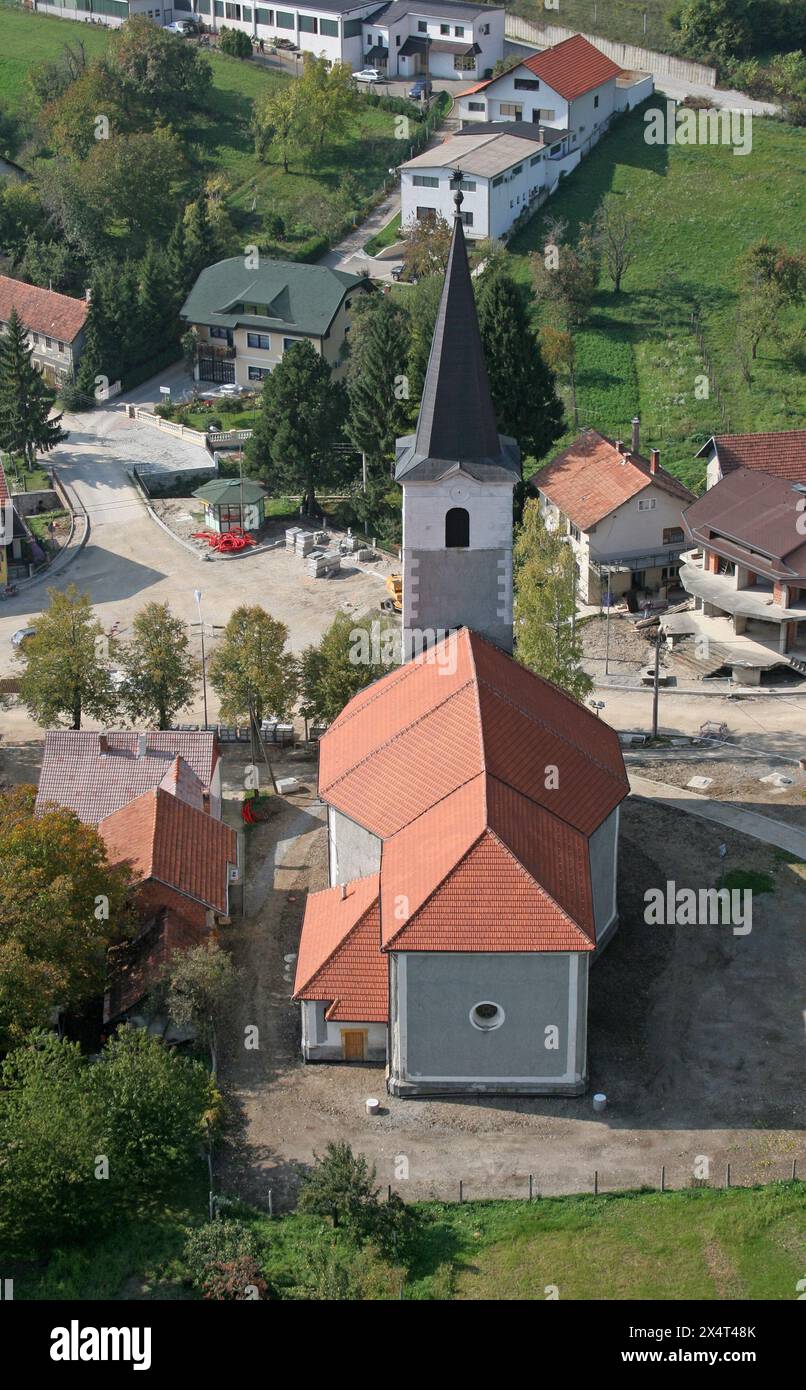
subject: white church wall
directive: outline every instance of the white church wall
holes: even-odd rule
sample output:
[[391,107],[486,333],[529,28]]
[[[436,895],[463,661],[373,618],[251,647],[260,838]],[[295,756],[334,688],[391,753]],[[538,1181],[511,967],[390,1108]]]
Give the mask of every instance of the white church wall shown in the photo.
[[445,550],[445,516],[452,507],[463,506],[470,512],[470,550],[512,549],[512,482],[482,484],[459,471],[448,479],[429,482],[404,482],[403,517],[403,546],[424,550]]
[[597,947],[603,945],[615,928],[617,917],[617,857],[619,818],[619,808],[617,807],[590,837],[589,844],[590,865]]
[[329,882],[331,887],[379,872],[382,842],[379,838],[359,825],[331,805],[328,810],[329,859]]

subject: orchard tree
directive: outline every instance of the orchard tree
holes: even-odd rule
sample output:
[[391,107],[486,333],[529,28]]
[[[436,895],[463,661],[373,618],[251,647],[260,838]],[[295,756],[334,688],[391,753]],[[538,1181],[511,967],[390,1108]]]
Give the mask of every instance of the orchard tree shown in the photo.
[[296,81],[276,90],[271,90],[262,98],[256,100],[253,108],[252,127],[255,143],[255,152],[259,161],[268,162],[270,154],[281,163],[285,174],[289,172],[290,162],[294,154],[305,151],[309,129],[306,125],[301,83]]
[[357,100],[351,67],[347,64],[339,62],[331,64],[328,59],[305,53],[303,57],[303,72],[298,82],[300,103],[313,147],[321,153],[326,137],[335,141],[346,132],[357,106]]
[[192,703],[200,674],[200,665],[190,653],[187,626],[172,614],[168,603],[149,602],[134,618],[132,641],[120,652],[120,665],[125,677],[121,698],[133,723],[156,727],[161,730],[168,729],[177,712]]
[[404,240],[403,261],[406,277],[417,280],[433,275],[442,275],[446,271],[452,236],[452,225],[439,214],[411,221],[402,231]]
[[524,454],[540,458],[563,431],[563,406],[557,395],[554,374],[542,355],[539,343],[530,325],[527,309],[520,291],[503,263],[496,261],[482,276],[478,296],[478,317],[498,429],[517,440]]
[[198,1041],[209,1049],[212,1077],[217,1075],[221,1027],[231,1015],[239,995],[241,973],[235,967],[229,954],[216,942],[211,940],[188,950],[175,952],[166,974],[165,1006],[173,1024],[179,1028],[192,1027]]
[[235,609],[226,625],[222,638],[209,664],[210,683],[220,696],[221,719],[233,723],[247,721],[252,713],[258,723],[270,713],[286,719],[291,715],[297,694],[297,668],[295,658],[287,649],[288,629],[283,623],[273,618],[259,605],[243,605]]
[[130,874],[124,867],[108,865],[105,845],[94,826],[83,824],[71,811],[56,806],[34,814],[35,788],[17,787],[0,794],[0,1049],[24,1035],[31,1027],[48,1025],[53,1008],[74,1008],[103,989],[105,951],[128,923],[126,904]]
[[114,715],[118,700],[111,677],[109,662],[117,654],[117,645],[94,616],[88,593],[81,594],[73,583],[63,592],[53,588],[48,589],[49,607],[38,617],[35,635],[27,640],[20,655],[25,667],[20,682],[20,696],[32,718],[43,727],[68,721],[73,729],[79,729],[84,713],[104,723]]
[[589,224],[581,224],[576,245],[565,240],[565,224],[559,220],[549,226],[543,250],[532,254],[531,259],[533,278],[538,300],[547,303],[560,326],[568,332],[585,323],[588,319],[596,291],[600,260],[599,246]]
[[49,452],[69,436],[60,428],[61,414],[50,419],[55,393],[47,385],[40,371],[32,362],[33,349],[27,346],[27,333],[16,311],[12,308],[6,333],[0,337],[0,450],[23,459],[29,470],[35,466],[37,452]]
[[576,346],[574,338],[571,332],[549,326],[544,327],[542,334],[542,353],[549,367],[553,372],[567,380],[571,396],[574,425],[576,429],[579,425],[579,416],[576,385],[577,381]]
[[251,471],[259,476],[276,492],[300,490],[304,495],[304,508],[309,516],[317,516],[315,490],[325,474],[334,470],[333,443],[338,439],[346,413],[346,396],[343,386],[333,381],[331,367],[306,339],[293,344],[263,382],[259,416],[246,449],[246,459]]
[[541,516],[539,502],[535,499],[526,502],[521,526],[516,538],[513,554],[515,593],[514,617],[515,655],[520,663],[559,686],[579,701],[592,690],[592,681],[581,667],[581,648],[576,635],[576,570],[573,551],[556,532],[547,529]]
[[594,218],[594,238],[606,270],[613,282],[613,288],[616,293],[620,292],[623,277],[638,255],[639,245],[639,220],[630,208],[629,201],[611,196],[600,204]]

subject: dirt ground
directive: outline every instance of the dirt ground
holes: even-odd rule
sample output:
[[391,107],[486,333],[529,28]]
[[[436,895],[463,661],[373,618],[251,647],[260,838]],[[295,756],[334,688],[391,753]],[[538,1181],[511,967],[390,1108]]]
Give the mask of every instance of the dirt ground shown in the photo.
[[[591,973],[588,1094],[582,1098],[406,1100],[386,1096],[382,1065],[303,1065],[299,1055],[299,1013],[290,998],[306,889],[326,886],[326,838],[316,797],[304,795],[284,804],[272,824],[249,832],[250,914],[228,936],[244,973],[244,999],[229,1036],[223,1078],[239,1116],[222,1170],[222,1189],[259,1201],[287,1202],[302,1166],[330,1140],[346,1140],[376,1163],[378,1182],[394,1184],[405,1196],[455,1196],[462,1178],[468,1196],[520,1194],[532,1173],[542,1193],[588,1189],[596,1168],[602,1189],[658,1182],[662,1163],[669,1186],[689,1186],[696,1156],[709,1159],[713,1181],[722,1182],[727,1161],[735,1183],[786,1176],[795,1157],[806,1164],[802,979],[806,962],[803,865],[790,865],[767,846],[674,810],[630,800],[623,805],[620,856],[620,930]],[[673,880],[678,886],[712,886],[719,872],[718,846],[727,840],[731,865],[772,873],[776,891],[755,899],[752,933],[734,937],[729,927],[649,927],[643,921],[644,890]],[[246,1051],[243,1030],[251,1022],[260,1028],[260,1050]],[[590,1095],[599,1089],[609,1096],[606,1113],[593,1114]],[[369,1095],[382,1099],[381,1114],[370,1119],[363,1104]]]
[[[692,787],[708,798],[733,804],[806,829],[806,772],[792,763],[785,763],[779,758],[740,758],[708,757],[707,752],[695,752],[683,758],[672,755],[637,757],[629,755],[628,770],[638,772],[642,776],[682,787],[689,787],[693,778],[709,779],[710,785]],[[778,779],[788,779],[789,785],[778,785]]]

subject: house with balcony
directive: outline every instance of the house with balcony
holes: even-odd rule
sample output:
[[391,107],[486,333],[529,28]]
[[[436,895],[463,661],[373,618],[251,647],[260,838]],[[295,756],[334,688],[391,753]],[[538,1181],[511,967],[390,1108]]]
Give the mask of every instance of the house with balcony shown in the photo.
[[184,324],[195,331],[197,342],[194,375],[199,382],[235,383],[255,389],[297,341],[310,341],[339,377],[344,372],[352,309],[358,297],[370,291],[368,279],[323,266],[261,258],[259,269],[247,269],[244,257],[233,257],[202,270],[180,313]]
[[517,221],[535,211],[558,185],[561,175],[570,172],[580,162],[580,152],[569,149],[569,132],[523,122],[476,124],[401,165],[401,209],[403,226],[435,216],[451,221],[457,172],[461,172],[461,186],[464,197],[460,215],[469,239],[504,239]]
[[29,346],[32,350],[32,360],[49,383],[56,388],[74,379],[84,341],[86,320],[89,310],[89,301],[65,295],[0,275],[0,333],[4,333],[14,310],[27,331]]
[[681,556],[680,581],[694,602],[691,611],[663,616],[660,623],[672,647],[687,640],[704,663],[703,674],[713,674],[713,660],[739,684],[756,685],[780,681],[783,668],[806,677],[806,483],[747,467],[731,469],[682,514],[690,544]]
[[706,460],[707,487],[711,488],[730,472],[743,468],[758,470],[771,475],[806,483],[806,429],[785,431],[739,434],[714,435],[697,453],[697,458]]
[[614,113],[631,108],[655,90],[651,75],[625,71],[581,35],[578,34],[516,63],[505,72],[474,84],[459,95],[457,104],[461,122],[523,121],[568,131],[570,148],[586,153],[608,127]]
[[593,429],[585,429],[575,441],[529,479],[529,490],[538,497],[545,526],[567,537],[574,554],[579,598],[583,604],[599,604],[625,599],[630,607],[649,597],[665,597],[679,588],[678,570],[686,539],[682,518],[683,509],[694,501],[694,494],[660,465],[658,450],[653,449],[648,460],[639,453],[640,423],[633,419],[630,448],[621,440],[610,440]]

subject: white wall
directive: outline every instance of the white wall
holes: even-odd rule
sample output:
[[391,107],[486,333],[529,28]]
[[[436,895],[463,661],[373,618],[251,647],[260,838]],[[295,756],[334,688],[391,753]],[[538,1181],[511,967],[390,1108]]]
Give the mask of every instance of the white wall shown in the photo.
[[403,549],[444,551],[445,547],[445,516],[450,507],[463,506],[470,512],[470,550],[512,550],[512,482],[480,483],[459,471],[450,478],[442,481],[418,482],[403,481]]
[[[516,104],[523,109],[520,119],[574,132],[577,136],[577,144],[584,145],[596,129],[607,122],[616,108],[616,78],[612,79],[569,103],[547,84],[522,65],[499,77],[489,88],[460,98],[458,104],[461,121],[497,121],[519,119],[516,115],[501,111],[502,104]],[[537,81],[541,81],[538,90],[521,90],[516,87],[516,81]],[[542,111],[552,111],[553,115],[548,117],[538,114]],[[483,106],[482,110],[471,110],[471,106]]]
[[[682,514],[684,503],[654,485],[650,485],[635,497],[624,503],[596,526],[596,530],[589,535],[591,559],[604,560],[624,554],[660,551],[675,542],[667,542],[664,547],[663,528],[683,527]],[[654,498],[656,504],[653,510],[639,510],[639,502]]]

